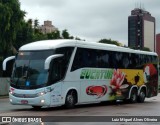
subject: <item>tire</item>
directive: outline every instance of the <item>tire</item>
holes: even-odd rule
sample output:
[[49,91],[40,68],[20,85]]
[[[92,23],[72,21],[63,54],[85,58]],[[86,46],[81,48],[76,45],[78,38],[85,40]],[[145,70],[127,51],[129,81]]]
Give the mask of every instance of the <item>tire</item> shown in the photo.
[[68,93],[66,97],[65,104],[66,109],[67,108],[74,108],[77,101],[76,102],[77,99],[75,91],[71,91],[69,92]]
[[146,95],[144,89],[141,89],[141,90],[137,99],[137,100],[139,103],[143,103],[145,99]]
[[37,110],[41,109],[42,106],[32,106],[33,108]]
[[131,103],[136,103],[137,101],[137,90],[136,89],[132,89],[131,94],[129,101]]

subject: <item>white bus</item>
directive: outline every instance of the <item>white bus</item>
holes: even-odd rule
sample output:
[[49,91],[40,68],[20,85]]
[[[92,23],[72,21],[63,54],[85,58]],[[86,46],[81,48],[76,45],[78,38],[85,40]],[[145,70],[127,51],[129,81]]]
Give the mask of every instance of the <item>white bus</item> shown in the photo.
[[10,82],[10,86],[9,95],[10,103],[14,105],[30,105],[35,108],[46,107],[53,107],[57,106],[64,105],[69,108],[71,108],[78,104],[91,103],[106,101],[117,100],[129,100],[132,102],[144,102],[145,97],[150,97],[157,96],[158,92],[158,58],[156,53],[152,52],[147,52],[111,45],[91,42],[72,40],[48,40],[44,41],[40,41],[24,45],[20,48],[18,53],[15,57],[13,56],[5,59],[3,63],[3,70],[6,70],[6,63],[12,59],[16,59],[13,67],[13,71]]

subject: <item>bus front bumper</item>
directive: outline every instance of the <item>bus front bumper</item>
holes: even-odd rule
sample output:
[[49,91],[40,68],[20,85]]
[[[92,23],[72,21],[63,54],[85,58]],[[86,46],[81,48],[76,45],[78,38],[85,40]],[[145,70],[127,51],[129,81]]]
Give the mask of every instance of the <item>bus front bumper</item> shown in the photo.
[[11,104],[16,105],[24,105],[39,106],[50,106],[50,96],[47,94],[42,95],[44,96],[40,96],[33,98],[24,98],[16,97],[11,94],[9,94],[9,99]]

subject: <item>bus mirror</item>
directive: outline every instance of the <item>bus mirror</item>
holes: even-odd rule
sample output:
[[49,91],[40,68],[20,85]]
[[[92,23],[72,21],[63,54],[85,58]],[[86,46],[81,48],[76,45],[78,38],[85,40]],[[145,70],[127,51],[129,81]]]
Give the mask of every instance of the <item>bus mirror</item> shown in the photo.
[[50,62],[54,59],[60,57],[64,56],[62,55],[64,54],[55,54],[57,55],[52,55],[47,58],[46,59],[44,65],[44,69],[48,70],[50,65]]
[[3,71],[6,71],[6,65],[8,61],[15,59],[15,56],[11,56],[7,58],[3,61]]

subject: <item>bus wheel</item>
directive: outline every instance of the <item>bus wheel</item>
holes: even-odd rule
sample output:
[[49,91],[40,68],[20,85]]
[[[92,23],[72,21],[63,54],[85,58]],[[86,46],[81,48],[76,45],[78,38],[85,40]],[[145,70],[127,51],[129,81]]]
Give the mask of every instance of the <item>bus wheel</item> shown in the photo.
[[137,90],[136,89],[132,89],[131,94],[129,101],[132,103],[136,103],[137,101]]
[[76,92],[74,91],[70,91],[69,93],[68,91],[67,97],[66,95],[65,106],[67,108],[74,108],[74,107],[76,103]]
[[141,89],[140,93],[137,99],[138,102],[143,103],[144,101],[146,96],[145,91],[144,89]]
[[33,108],[37,110],[41,109],[42,106],[32,106]]

